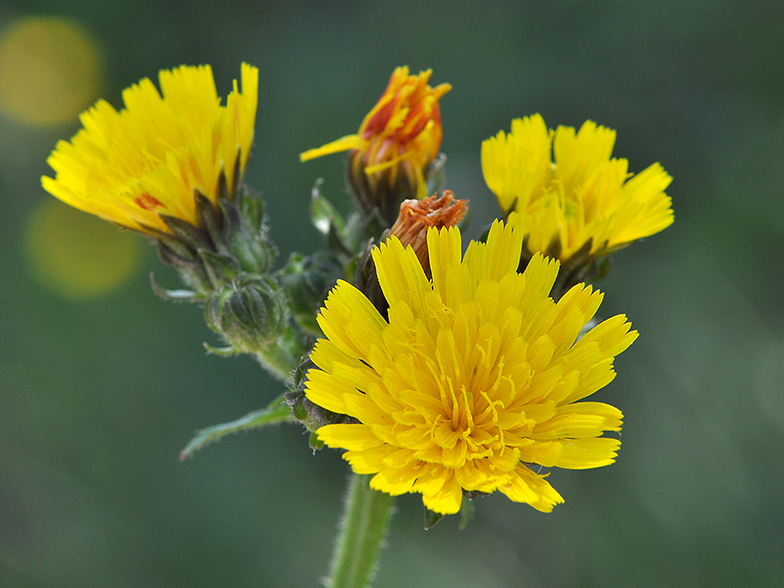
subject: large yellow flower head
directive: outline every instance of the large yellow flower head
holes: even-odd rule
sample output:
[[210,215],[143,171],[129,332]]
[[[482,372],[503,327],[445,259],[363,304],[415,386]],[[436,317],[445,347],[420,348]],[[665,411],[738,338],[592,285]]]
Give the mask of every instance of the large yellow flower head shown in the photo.
[[587,120],[576,134],[574,128],[560,126],[555,132],[548,130],[542,117],[537,115],[513,120],[509,135],[503,132],[483,142],[481,156],[483,173],[488,187],[495,194],[504,213],[509,215],[509,223],[521,226],[526,237],[526,247],[530,253],[541,251],[565,261],[584,247],[594,258],[664,229],[673,222],[671,200],[664,192],[672,179],[657,162],[637,175],[628,172],[628,160],[611,158],[616,135],[614,131]]
[[386,89],[377,103],[364,119],[357,134],[349,135],[318,148],[309,150],[299,155],[302,161],[338,152],[350,150],[348,176],[355,194],[366,209],[378,208],[391,225],[396,217],[400,203],[406,199],[427,197],[425,173],[439,152],[443,134],[439,103],[440,98],[452,88],[446,82],[433,88],[427,85],[433,70],[424,71],[417,75],[409,75],[409,67],[397,67],[393,73]]
[[149,233],[170,231],[158,215],[163,214],[197,225],[194,189],[215,203],[222,194],[230,198],[245,169],[253,140],[258,92],[258,69],[244,63],[241,69],[242,89],[240,93],[236,81],[224,107],[217,93],[210,66],[183,66],[170,71],[162,70],[159,75],[161,94],[147,77],[123,92],[125,108],[118,111],[102,99],[79,117],[84,127],[69,142],[60,141],[47,161],[56,173],[56,178],[42,177],[42,184],[47,191],[68,204],[122,226]]
[[582,283],[572,288],[557,303],[547,296],[558,272],[558,262],[536,254],[522,274],[517,273],[523,239],[522,231],[497,221],[491,228],[486,244],[471,242],[462,260],[459,229],[429,229],[428,242],[432,281],[428,280],[414,252],[392,237],[373,251],[379,282],[389,305],[387,322],[360,291],[341,281],[329,295],[318,321],[326,337],[318,341],[310,358],[320,368],[309,371],[305,395],[317,406],[355,418],[356,424],[329,424],[316,431],[326,445],[346,449],[344,456],[357,474],[375,474],[370,486],[393,495],[409,492],[421,492],[426,508],[445,515],[459,511],[463,493],[488,493],[498,490],[512,499],[546,512],[563,500],[538,471],[540,466],[578,469],[598,467],[613,463],[620,440],[601,436],[606,431],[620,431],[622,415],[616,408],[599,402],[579,402],[614,379],[613,358],[631,344],[637,336],[623,314],[608,319],[577,339],[598,308],[603,295]]

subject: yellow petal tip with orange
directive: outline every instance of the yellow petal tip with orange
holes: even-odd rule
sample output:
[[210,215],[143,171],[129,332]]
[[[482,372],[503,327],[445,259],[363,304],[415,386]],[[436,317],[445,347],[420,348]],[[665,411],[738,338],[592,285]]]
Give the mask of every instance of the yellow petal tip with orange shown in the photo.
[[169,232],[159,213],[197,225],[194,195],[196,189],[215,203],[224,184],[229,197],[245,170],[253,140],[258,94],[258,69],[243,63],[241,69],[242,91],[235,82],[224,106],[218,96],[210,66],[184,66],[159,72],[160,91],[146,78],[122,92],[125,108],[118,111],[105,101],[100,101],[80,116],[83,127],[70,141],[60,141],[47,161],[56,173],[54,178],[43,176],[42,182],[44,189],[68,204],[122,226],[144,232]]

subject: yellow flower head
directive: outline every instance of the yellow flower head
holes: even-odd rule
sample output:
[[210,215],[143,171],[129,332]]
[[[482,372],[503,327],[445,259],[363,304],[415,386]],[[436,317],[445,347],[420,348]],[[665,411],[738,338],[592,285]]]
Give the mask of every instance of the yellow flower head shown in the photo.
[[350,150],[348,175],[354,191],[362,204],[370,211],[375,205],[392,224],[397,214],[399,205],[403,200],[414,198],[423,199],[426,195],[425,173],[439,152],[443,134],[439,103],[440,98],[452,88],[445,83],[432,88],[427,84],[433,70],[422,71],[419,75],[409,75],[408,67],[397,67],[393,73],[388,86],[377,103],[364,119],[357,134],[346,136],[319,148],[306,151],[300,155],[301,162],[329,154]]
[[496,195],[504,213],[509,215],[509,223],[523,228],[529,253],[541,251],[565,261],[585,246],[594,258],[664,229],[673,222],[671,200],[664,192],[672,179],[657,162],[635,176],[628,173],[628,160],[611,158],[616,135],[614,131],[587,120],[576,134],[574,128],[560,126],[555,132],[548,130],[541,116],[537,115],[513,120],[509,135],[502,131],[482,144],[482,168],[487,185]]
[[158,215],[163,214],[197,225],[193,190],[197,190],[215,203],[222,193],[230,197],[245,169],[253,140],[258,91],[258,69],[244,63],[241,69],[242,93],[236,83],[224,107],[217,94],[210,66],[182,66],[173,70],[162,70],[159,75],[161,94],[147,77],[123,92],[125,108],[118,111],[102,99],[80,116],[83,127],[69,142],[60,141],[47,161],[56,173],[56,178],[42,177],[42,185],[47,191],[68,204],[122,226],[153,234],[157,231],[170,232]]
[[421,492],[426,508],[447,515],[459,511],[463,492],[488,493],[498,490],[513,500],[547,512],[563,499],[538,472],[538,466],[583,469],[612,464],[620,441],[602,436],[604,431],[620,431],[622,415],[616,408],[599,402],[579,402],[614,379],[613,358],[631,344],[637,336],[623,314],[606,320],[578,339],[579,334],[598,309],[603,294],[583,284],[573,287],[557,303],[547,296],[558,272],[558,262],[536,254],[523,274],[517,273],[523,239],[522,230],[497,222],[491,227],[486,244],[472,242],[461,260],[461,235],[457,228],[429,230],[428,241],[432,281],[428,280],[414,252],[392,237],[373,252],[379,281],[389,305],[387,323],[361,292],[342,280],[331,292],[318,319],[326,338],[318,341],[310,358],[319,367],[308,372],[306,397],[323,408],[355,418],[360,424],[330,424],[318,429],[318,437],[328,446],[346,449],[344,456],[357,474],[375,474],[370,486],[393,495],[409,492]]

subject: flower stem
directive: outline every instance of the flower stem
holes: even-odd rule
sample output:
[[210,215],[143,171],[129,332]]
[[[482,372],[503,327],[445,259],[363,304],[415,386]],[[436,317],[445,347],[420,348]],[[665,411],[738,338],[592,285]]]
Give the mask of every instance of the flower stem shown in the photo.
[[277,340],[267,346],[261,347],[255,350],[255,354],[260,363],[270,374],[284,382],[291,384],[293,375],[307,351],[301,337],[291,327],[287,327]]
[[371,489],[369,483],[371,476],[352,474],[350,480],[345,504],[345,508],[326,586],[333,588],[369,588],[375,572],[382,542],[388,529],[392,511],[393,497],[388,494]]

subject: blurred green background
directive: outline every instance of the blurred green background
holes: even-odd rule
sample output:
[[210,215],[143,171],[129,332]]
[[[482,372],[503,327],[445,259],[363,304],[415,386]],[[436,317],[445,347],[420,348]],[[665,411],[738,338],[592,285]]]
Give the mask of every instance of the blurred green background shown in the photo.
[[642,336],[617,362],[618,378],[596,396],[624,411],[623,445],[616,465],[592,471],[554,471],[549,478],[567,501],[546,515],[497,494],[477,501],[476,517],[464,532],[452,516],[425,533],[419,496],[401,496],[377,579],[377,587],[720,586],[784,586],[784,271],[784,3],[681,0],[677,2],[262,2],[33,0],[0,4],[0,470],[0,587],[99,587],[315,586],[327,566],[348,468],[335,451],[312,454],[300,429],[285,426],[229,438],[181,464],[176,457],[196,429],[253,411],[283,391],[248,358],[207,357],[200,342],[218,343],[196,307],[162,302],[148,288],[149,271],[167,288],[179,284],[145,241],[59,204],[39,187],[50,149],[79,130],[77,113],[101,96],[120,108],[122,88],[178,64],[212,63],[220,95],[226,96],[243,60],[260,67],[260,91],[255,147],[246,180],[264,192],[282,257],[319,248],[319,237],[303,218],[314,179],[324,177],[323,193],[348,210],[341,155],[299,164],[297,153],[355,131],[397,65],[434,70],[432,83],[450,82],[455,88],[442,99],[448,187],[473,203],[472,237],[497,213],[480,171],[479,144],[518,117],[540,111],[549,126],[578,125],[589,118],[619,131],[614,155],[628,158],[633,172],[659,160],[673,177],[674,226],[614,256],[613,272],[603,282],[603,316],[626,312]]

